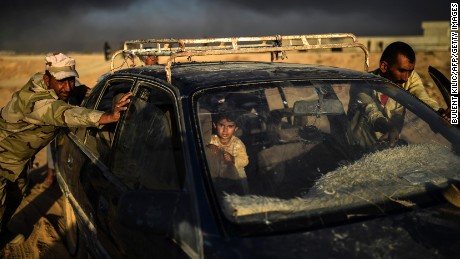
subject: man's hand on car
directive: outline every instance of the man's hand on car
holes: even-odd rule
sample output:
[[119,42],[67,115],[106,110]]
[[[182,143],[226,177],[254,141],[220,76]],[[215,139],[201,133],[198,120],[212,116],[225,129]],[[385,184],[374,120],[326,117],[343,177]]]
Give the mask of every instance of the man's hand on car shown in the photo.
[[399,132],[396,127],[392,126],[390,122],[385,118],[384,117],[380,117],[375,121],[374,126],[374,130],[383,133],[383,135],[378,139],[381,141],[389,142],[388,143],[390,147],[394,147],[399,139]]
[[99,124],[104,125],[102,124],[107,124],[111,123],[116,122],[120,119],[121,115],[120,112],[125,110],[128,108],[124,105],[127,105],[130,101],[129,97],[130,98],[133,94],[130,92],[124,94],[121,98],[116,104],[111,112],[107,112],[102,115],[99,121]]
[[388,142],[389,147],[393,147],[395,146],[399,139],[399,131],[395,128],[390,128],[390,130],[382,135],[379,140]]

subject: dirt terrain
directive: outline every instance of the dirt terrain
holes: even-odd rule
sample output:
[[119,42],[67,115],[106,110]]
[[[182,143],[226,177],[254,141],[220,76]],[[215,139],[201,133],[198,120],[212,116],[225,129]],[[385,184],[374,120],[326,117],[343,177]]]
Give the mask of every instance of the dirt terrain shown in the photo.
[[[66,250],[62,235],[64,234],[61,223],[62,217],[61,194],[59,187],[56,183],[49,188],[45,188],[40,184],[46,173],[46,152],[42,149],[35,158],[34,169],[30,176],[32,189],[17,211],[15,221],[17,227],[30,233],[23,244],[15,247],[5,244],[7,237],[0,232],[1,258],[71,258]],[[44,54],[40,55],[0,55],[0,107],[4,106],[10,99],[12,94],[24,85],[35,72],[43,72],[45,67],[44,62]],[[348,52],[309,53],[289,54],[285,62],[319,64],[363,70],[364,66],[362,53]],[[433,82],[428,74],[428,65],[433,66],[450,78],[450,52],[417,52],[416,69],[424,80],[429,94],[436,98],[439,102],[445,105],[440,94],[436,89]],[[90,87],[94,86],[99,76],[109,71],[110,67],[110,62],[104,60],[103,54],[88,54],[66,53],[77,60],[77,70],[80,75],[80,82]],[[370,53],[370,70],[374,70],[377,66],[381,53]],[[270,60],[268,53],[263,55],[248,55],[243,59],[250,60],[262,58],[266,61]],[[221,57],[212,58],[216,60],[232,60],[235,56]]]

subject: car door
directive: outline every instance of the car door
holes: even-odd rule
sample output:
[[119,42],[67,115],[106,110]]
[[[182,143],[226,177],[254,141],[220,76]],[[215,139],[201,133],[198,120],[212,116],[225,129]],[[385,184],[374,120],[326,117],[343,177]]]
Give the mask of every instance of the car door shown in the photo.
[[[111,238],[109,228],[106,224],[105,215],[110,213],[107,209],[107,199],[113,197],[117,197],[117,193],[127,188],[124,185],[110,174],[107,165],[110,149],[111,141],[115,133],[117,123],[102,126],[98,128],[92,127],[85,127],[69,129],[66,135],[62,135],[60,140],[61,144],[58,150],[59,160],[65,176],[66,185],[76,201],[76,208],[81,208],[77,214],[83,227],[80,227],[83,235],[87,237],[89,246],[92,246],[92,250],[102,255],[114,254],[118,254],[118,248]],[[90,96],[87,102],[82,105],[89,108],[105,111],[111,111],[114,99],[121,94],[130,91],[135,81],[131,79],[118,79],[114,78],[100,84]],[[103,188],[108,193],[112,193],[112,196],[102,195],[100,191]]]
[[451,88],[451,84],[449,80],[438,70],[435,68],[431,66],[429,66],[428,71],[431,77],[440,91],[442,95],[444,100],[446,103],[449,108],[450,106]]
[[[118,124],[105,125],[98,128],[78,128],[69,133],[71,151],[61,155],[62,161],[71,161],[71,167],[68,171],[68,179],[72,186],[72,191],[84,214],[86,237],[92,240],[89,244],[97,254],[117,258],[129,256],[144,257],[149,254],[164,257],[196,257],[200,249],[197,222],[190,196],[185,187],[185,168],[179,121],[177,102],[173,92],[154,82],[139,82],[131,91],[135,94]],[[104,111],[109,110],[113,102],[119,94],[129,90],[134,81],[110,79],[101,93],[94,93],[86,105]],[[136,217],[146,219],[139,226]]]
[[196,215],[193,209],[190,195],[186,190],[184,157],[177,103],[175,93],[160,83],[139,81],[135,88],[135,94],[132,98],[124,120],[119,123],[109,162],[111,171],[116,178],[121,180],[129,189],[118,198],[108,200],[109,211],[117,211],[117,214],[108,214],[107,225],[111,226],[112,235],[122,249],[124,254],[137,257],[156,256],[160,258],[195,257],[199,254],[198,235],[196,220]]
[[[458,105],[458,99],[455,99],[458,93],[459,92],[452,92],[450,80],[443,74],[435,68],[429,65],[428,71],[432,79],[435,83],[442,95],[447,107],[452,109],[450,116],[451,122],[454,126],[460,127],[460,124],[458,124],[458,112],[456,108]],[[452,93],[456,95],[452,97]]]

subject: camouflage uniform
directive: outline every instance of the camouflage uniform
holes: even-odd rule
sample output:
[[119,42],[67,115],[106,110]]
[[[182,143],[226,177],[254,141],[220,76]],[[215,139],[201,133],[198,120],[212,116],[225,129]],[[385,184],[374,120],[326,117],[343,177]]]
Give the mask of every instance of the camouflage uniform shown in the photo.
[[6,190],[8,184],[20,184],[19,189],[24,189],[24,180],[17,181],[19,176],[25,177],[24,169],[29,160],[40,150],[48,144],[56,135],[59,127],[94,126],[96,127],[103,112],[71,105],[62,100],[58,100],[58,96],[54,90],[47,87],[43,79],[43,73],[36,73],[22,89],[13,94],[11,101],[1,109],[0,124],[0,224],[2,221],[5,208]]

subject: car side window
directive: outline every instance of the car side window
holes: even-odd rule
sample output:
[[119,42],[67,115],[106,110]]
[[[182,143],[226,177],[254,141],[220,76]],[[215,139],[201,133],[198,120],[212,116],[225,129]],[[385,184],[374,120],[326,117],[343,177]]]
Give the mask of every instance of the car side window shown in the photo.
[[172,94],[158,87],[154,87],[146,85],[141,85],[136,95],[132,97],[130,106],[127,111],[126,119],[119,125],[120,133],[114,143],[113,161],[112,172],[132,189],[171,190],[180,190],[182,185],[184,176],[184,167],[179,130],[178,129],[176,111],[174,98]]
[[[112,123],[95,128],[93,127],[87,129],[85,144],[102,162],[107,163],[109,157],[110,151],[116,128],[118,123]],[[88,101],[88,106],[95,102],[95,109],[106,112],[110,112],[114,103],[115,103],[120,99],[123,94],[129,91],[134,81],[118,80],[110,81],[105,89],[105,94],[92,96]]]

